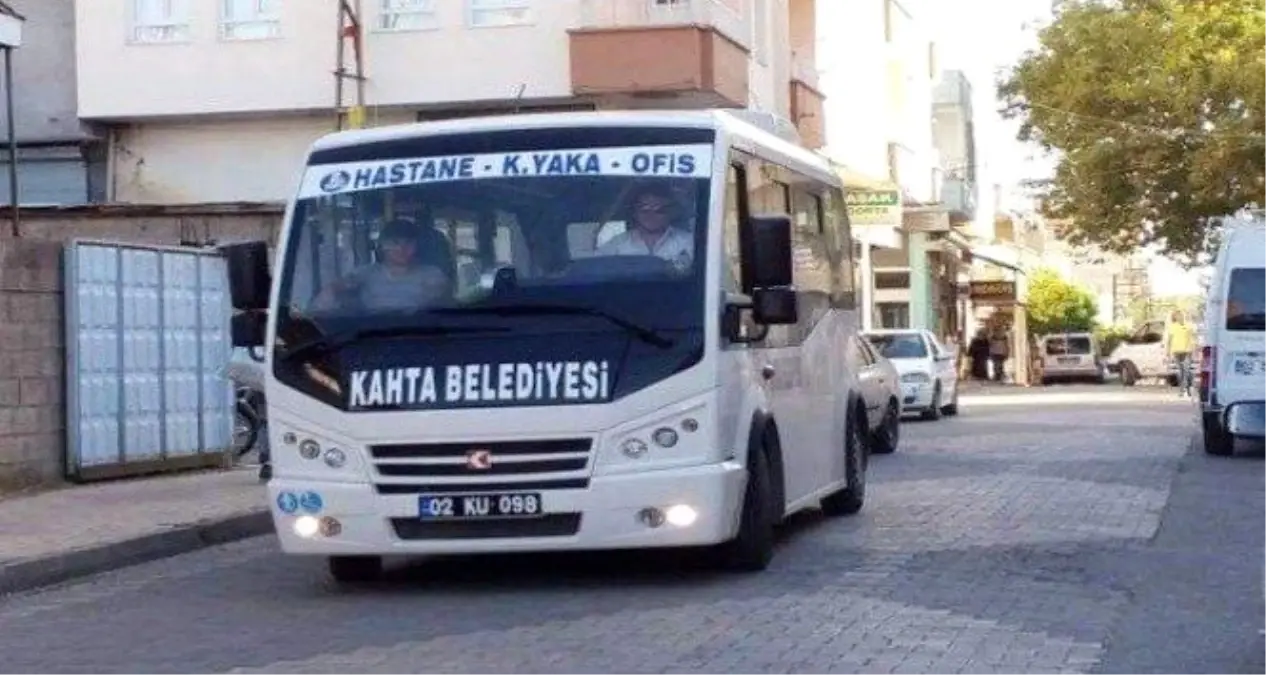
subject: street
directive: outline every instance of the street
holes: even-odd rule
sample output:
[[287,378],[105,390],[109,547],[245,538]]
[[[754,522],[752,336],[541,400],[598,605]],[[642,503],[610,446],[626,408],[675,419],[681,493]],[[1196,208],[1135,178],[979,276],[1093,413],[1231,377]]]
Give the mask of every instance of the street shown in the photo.
[[1043,404],[1044,392],[970,398],[958,418],[905,423],[899,451],[872,459],[867,505],[858,517],[837,520],[803,517],[790,524],[771,569],[755,576],[727,575],[690,565],[682,556],[631,554],[473,558],[395,566],[379,586],[339,591],[327,581],[322,560],[282,557],[267,536],[121,570],[60,587],[0,599],[0,668],[7,672],[1155,672],[1263,672],[1263,466],[1260,450],[1225,459],[1206,457],[1195,440],[1192,404],[1160,390],[1065,387],[1054,393],[1104,392],[1088,403]]

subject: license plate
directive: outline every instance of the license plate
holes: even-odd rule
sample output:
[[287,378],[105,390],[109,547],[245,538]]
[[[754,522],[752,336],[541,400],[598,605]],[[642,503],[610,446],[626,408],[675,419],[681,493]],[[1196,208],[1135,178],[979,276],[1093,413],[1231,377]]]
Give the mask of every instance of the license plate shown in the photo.
[[1080,359],[1077,357],[1058,357],[1056,361],[1060,364],[1069,365],[1080,363]]
[[1256,376],[1262,374],[1265,369],[1263,362],[1263,355],[1259,353],[1241,353],[1236,355],[1232,362],[1232,371],[1235,375],[1244,376]]
[[514,517],[534,517],[543,514],[541,497],[539,493],[492,493],[486,494],[452,495],[424,495],[419,497],[419,517],[426,520]]

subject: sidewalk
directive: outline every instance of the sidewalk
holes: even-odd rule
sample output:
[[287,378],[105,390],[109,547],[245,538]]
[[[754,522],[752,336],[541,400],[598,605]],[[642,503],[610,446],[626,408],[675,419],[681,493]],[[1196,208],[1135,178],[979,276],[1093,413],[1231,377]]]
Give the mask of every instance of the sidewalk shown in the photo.
[[255,466],[226,471],[213,471],[69,486],[36,494],[0,497],[0,594],[30,589],[222,543],[271,532],[264,487],[259,483]]

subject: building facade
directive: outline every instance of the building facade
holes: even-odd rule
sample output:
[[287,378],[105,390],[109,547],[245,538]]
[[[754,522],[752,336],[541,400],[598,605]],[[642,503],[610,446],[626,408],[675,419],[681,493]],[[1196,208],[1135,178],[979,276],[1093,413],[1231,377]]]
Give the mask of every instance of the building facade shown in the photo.
[[[77,115],[75,41],[75,3],[71,0],[7,0],[4,4],[22,17],[22,44],[12,54],[14,82],[5,84],[13,87],[15,135],[17,139],[19,205],[71,205],[104,199],[105,144],[101,135],[91,126],[80,121]],[[7,180],[0,180],[0,201],[10,205],[12,201]],[[7,175],[9,159],[6,146],[0,158],[0,175]],[[0,130],[7,126],[7,111],[0,105]]]
[[[822,96],[815,82],[815,0],[358,0],[362,56],[362,90],[366,124],[371,126],[489,113],[616,108],[750,107],[794,119],[808,145],[821,144],[823,136]],[[292,193],[306,147],[336,126],[336,108],[337,3],[223,0],[97,0],[76,4],[79,115],[109,128],[109,200],[126,202],[171,203],[285,199]],[[349,93],[358,89],[356,81],[346,81]],[[347,93],[340,105],[357,102]]]
[[929,313],[922,305],[930,295],[926,279],[926,251],[918,235],[912,245],[910,233],[926,221],[925,214],[939,211],[941,168],[932,133],[933,92],[939,72],[927,0],[884,0],[877,2],[820,2],[817,23],[820,32],[830,31],[829,39],[821,39],[817,58],[824,90],[831,93],[823,105],[828,129],[825,152],[842,166],[841,172],[857,209],[850,209],[858,233],[856,250],[864,327],[923,326]]

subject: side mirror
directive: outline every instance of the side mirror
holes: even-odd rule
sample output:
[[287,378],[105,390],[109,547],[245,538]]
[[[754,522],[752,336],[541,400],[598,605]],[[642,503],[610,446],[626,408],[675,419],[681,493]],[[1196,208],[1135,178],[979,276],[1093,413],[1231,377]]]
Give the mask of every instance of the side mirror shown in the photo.
[[266,332],[267,314],[261,311],[247,311],[236,313],[232,318],[230,327],[232,346],[246,348],[262,347],[265,343]]
[[798,323],[798,298],[794,288],[784,287],[759,288],[754,292],[752,304],[752,312],[753,318],[757,323],[765,325],[790,325]]
[[227,260],[229,289],[233,308],[240,311],[264,309],[268,307],[271,283],[267,243],[262,241],[253,241],[222,245],[220,249]]
[[787,215],[778,216],[752,216],[748,221],[749,251],[751,255],[749,271],[753,290],[764,288],[789,287],[793,284],[793,259],[791,229],[791,220]]

